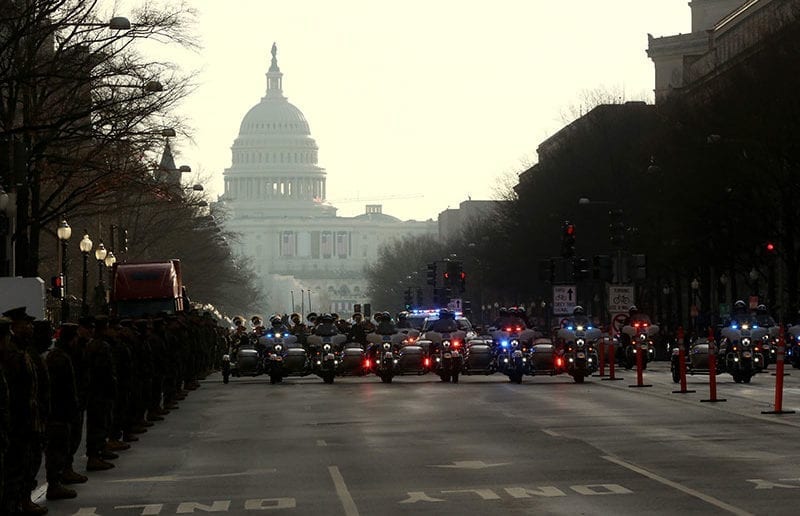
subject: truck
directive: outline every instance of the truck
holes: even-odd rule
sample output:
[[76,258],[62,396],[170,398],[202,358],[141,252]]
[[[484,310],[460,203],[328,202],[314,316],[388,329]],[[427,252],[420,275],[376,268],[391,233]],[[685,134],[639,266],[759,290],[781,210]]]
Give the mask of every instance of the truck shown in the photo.
[[128,262],[115,264],[112,273],[113,280],[109,308],[111,315],[122,318],[129,318],[162,313],[173,314],[184,311],[188,304],[185,298],[185,290],[182,282],[181,263],[177,258],[165,261],[141,262]]
[[44,281],[38,277],[0,277],[0,314],[8,310],[20,307],[26,307],[26,312],[40,320],[46,319],[46,290]]

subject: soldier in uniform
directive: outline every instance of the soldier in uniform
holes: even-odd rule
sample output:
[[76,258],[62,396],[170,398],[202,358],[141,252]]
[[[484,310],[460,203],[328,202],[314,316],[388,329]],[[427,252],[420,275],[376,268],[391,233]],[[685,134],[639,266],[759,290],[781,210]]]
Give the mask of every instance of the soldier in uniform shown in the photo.
[[121,335],[119,323],[115,321],[110,321],[105,333],[105,339],[109,344],[113,358],[117,381],[117,387],[108,437],[106,449],[113,452],[126,450],[130,448],[129,444],[122,442],[123,432],[127,426],[132,384],[132,355],[127,343]]
[[70,433],[74,430],[71,426],[73,421],[77,418],[79,410],[77,390],[71,356],[79,346],[78,326],[74,324],[63,324],[60,328],[58,339],[55,346],[47,355],[46,362],[50,377],[51,393],[51,410],[46,427],[47,443],[45,453],[45,466],[48,485],[46,497],[50,500],[76,498],[77,492],[62,485],[62,480],[71,457],[71,440]]
[[51,390],[49,374],[43,355],[49,349],[52,344],[53,329],[49,321],[33,321],[25,323],[27,327],[31,328],[31,335],[30,344],[26,349],[36,370],[37,380],[37,388],[40,430],[31,435],[32,443],[29,451],[30,457],[27,484],[32,492],[37,486],[37,475],[42,463],[46,440],[46,431],[51,405]]
[[87,345],[87,361],[89,381],[86,424],[87,430],[86,441],[87,471],[99,471],[113,468],[114,464],[106,461],[117,457],[114,453],[106,450],[106,439],[109,434],[114,402],[117,396],[117,380],[113,355],[109,345],[105,338],[105,332],[109,319],[105,316],[96,316],[94,336]]
[[75,471],[73,465],[75,455],[78,451],[82,442],[85,415],[88,401],[89,381],[87,359],[87,346],[93,335],[94,329],[94,319],[90,317],[82,317],[77,328],[78,339],[74,346],[64,349],[69,356],[75,377],[76,395],[78,409],[69,425],[69,438],[70,446],[65,465],[61,478],[62,484],[75,484],[87,482],[88,477]]
[[7,511],[7,506],[5,505],[4,488],[5,470],[4,461],[6,452],[8,448],[10,435],[10,405],[8,385],[5,370],[5,365],[3,357],[10,345],[11,333],[11,320],[5,317],[0,317],[0,511]]
[[3,476],[5,481],[2,514],[47,514],[47,508],[34,503],[31,499],[30,471],[32,467],[32,449],[42,443],[39,435],[42,429],[39,416],[36,368],[26,350],[31,346],[33,327],[31,323],[34,318],[27,314],[24,306],[7,311],[3,315],[11,319],[12,340],[4,339],[4,348],[0,354],[0,365],[7,373],[10,408],[9,445],[5,461]]

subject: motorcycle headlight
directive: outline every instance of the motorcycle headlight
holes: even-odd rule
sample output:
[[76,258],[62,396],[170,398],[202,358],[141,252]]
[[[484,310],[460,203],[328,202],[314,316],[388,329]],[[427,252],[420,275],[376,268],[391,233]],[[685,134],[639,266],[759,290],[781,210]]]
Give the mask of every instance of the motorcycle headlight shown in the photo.
[[511,346],[515,348],[519,346],[519,341],[515,339],[511,341]]
[[330,344],[326,344],[323,346],[323,350],[326,352],[330,351],[331,347]]
[[280,345],[276,345],[274,348],[276,352],[281,352],[282,350],[282,346]]
[[385,350],[389,350],[391,348],[391,344],[387,342],[383,343],[383,349]]
[[442,342],[443,347],[445,348],[449,348],[451,343],[447,340],[446,340]]
[[585,346],[585,340],[583,339],[577,339],[576,342],[576,346],[581,349]]
[[745,347],[749,347],[751,343],[751,341],[749,338],[746,338],[742,339],[742,345]]
[[228,354],[224,354],[222,358],[223,362],[230,362],[230,356]]
[[641,334],[640,336],[640,340],[645,341],[647,337],[646,334]]
[[277,338],[281,338],[282,334],[280,333],[276,333],[275,336]]

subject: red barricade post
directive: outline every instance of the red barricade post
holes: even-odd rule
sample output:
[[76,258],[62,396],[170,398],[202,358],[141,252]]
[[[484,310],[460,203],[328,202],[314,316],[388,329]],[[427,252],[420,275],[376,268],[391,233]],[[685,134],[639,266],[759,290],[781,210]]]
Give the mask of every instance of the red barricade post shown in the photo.
[[709,372],[709,383],[710,395],[709,399],[704,399],[700,402],[724,402],[728,400],[717,398],[716,387],[716,347],[714,339],[713,330],[709,328],[709,345],[708,350]]
[[599,373],[592,376],[599,377],[606,377],[605,370],[605,347],[603,343],[605,339],[601,339],[598,348],[598,359],[599,361],[598,368]]
[[682,327],[679,327],[677,333],[678,355],[678,364],[681,389],[672,391],[672,393],[693,393],[697,391],[687,389],[686,366],[686,357],[684,341],[684,331]]
[[615,376],[615,347],[613,339],[608,345],[608,350],[609,376],[605,378],[602,378],[602,380],[607,380],[611,381],[620,380],[624,379]]
[[783,387],[785,348],[784,331],[783,326],[781,323],[779,336],[777,354],[776,352],[775,393],[774,410],[770,411],[762,411],[763,414],[786,414],[793,413],[796,411],[790,410],[786,411],[782,409]]
[[637,383],[633,385],[628,386],[632,388],[647,387],[652,387],[652,384],[644,384],[643,382],[644,356],[647,351],[647,343],[632,343],[636,350],[636,361]]

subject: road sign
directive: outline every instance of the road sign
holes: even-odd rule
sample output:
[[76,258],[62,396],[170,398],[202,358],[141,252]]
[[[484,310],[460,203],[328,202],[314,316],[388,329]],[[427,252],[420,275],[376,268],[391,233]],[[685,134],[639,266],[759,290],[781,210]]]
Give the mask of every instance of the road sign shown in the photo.
[[460,298],[451,298],[447,306],[449,310],[454,311],[462,311],[462,299]]
[[612,325],[616,335],[619,335],[627,322],[629,318],[628,313],[618,313],[612,315]]
[[609,288],[609,292],[608,313],[617,313],[628,312],[630,306],[634,304],[634,286],[618,285],[611,285]]
[[577,290],[575,285],[558,285],[553,287],[553,315],[571,315],[576,305],[577,295]]

